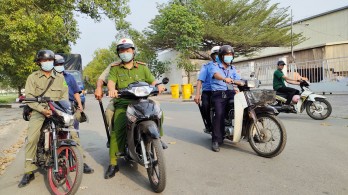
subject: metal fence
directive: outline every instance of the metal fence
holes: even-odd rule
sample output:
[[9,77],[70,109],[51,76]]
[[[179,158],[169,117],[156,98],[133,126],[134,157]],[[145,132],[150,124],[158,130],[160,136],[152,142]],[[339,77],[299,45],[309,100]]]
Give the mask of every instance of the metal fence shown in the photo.
[[[288,77],[296,79],[300,76],[308,78],[311,83],[316,83],[335,82],[343,82],[348,83],[348,56],[343,58],[325,59],[321,60],[300,62],[288,64],[287,68],[288,72]],[[269,64],[270,62],[259,64],[255,64],[255,69],[258,74],[258,79],[265,85],[272,85],[273,81],[273,74],[276,69],[276,61]]]

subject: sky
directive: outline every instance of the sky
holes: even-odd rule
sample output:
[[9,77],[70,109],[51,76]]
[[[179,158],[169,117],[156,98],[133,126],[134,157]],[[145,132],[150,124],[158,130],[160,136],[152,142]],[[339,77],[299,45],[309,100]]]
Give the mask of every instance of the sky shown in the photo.
[[[76,18],[78,22],[79,31],[81,32],[80,37],[74,46],[73,44],[71,53],[77,53],[82,55],[82,61],[84,67],[93,59],[95,49],[108,48],[115,39],[116,31],[114,24],[114,22],[108,19],[103,19],[101,22],[97,23],[83,15],[77,15]],[[271,0],[270,4],[279,3],[279,7],[289,7],[289,13],[292,9],[294,21],[300,20],[305,18],[348,5],[348,0],[276,0]],[[129,5],[132,13],[125,19],[131,23],[132,27],[140,31],[148,26],[148,22],[158,14],[157,7],[157,3],[164,3],[168,0],[130,0]]]

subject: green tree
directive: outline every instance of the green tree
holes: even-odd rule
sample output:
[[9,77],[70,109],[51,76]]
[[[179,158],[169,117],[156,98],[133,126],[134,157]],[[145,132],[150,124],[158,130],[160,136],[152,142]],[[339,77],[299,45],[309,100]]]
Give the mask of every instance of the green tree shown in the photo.
[[188,78],[188,83],[191,83],[191,77],[190,73],[196,70],[196,65],[191,62],[190,57],[190,52],[187,50],[182,50],[182,51],[179,55],[177,59],[177,66],[179,69],[183,69],[185,73]]
[[[218,0],[174,0],[159,7],[159,15],[152,20],[148,30],[149,37],[152,41],[152,46],[159,49],[172,48],[179,50],[185,48],[182,44],[186,43],[190,46],[200,46],[189,50],[195,55],[194,58],[205,59],[209,59],[209,56],[202,52],[208,50],[216,45],[230,44],[234,47],[237,54],[242,55],[250,55],[264,47],[271,47],[290,46],[291,41],[290,28],[287,24],[289,23],[290,19],[287,13],[288,8],[279,8],[277,4],[270,5],[270,0],[236,0],[232,1]],[[302,42],[303,38],[300,34],[295,34],[293,38],[296,43]],[[204,24],[203,27],[194,24]]]
[[87,15],[96,21],[100,21],[103,15],[115,20],[116,23],[122,23],[123,19],[129,12],[127,4],[128,0],[81,0],[53,1],[31,0],[1,0],[0,7],[0,25],[1,29],[0,34],[0,81],[7,83],[12,87],[17,88],[19,92],[24,86],[27,76],[34,70],[38,68],[33,62],[34,57],[37,51],[41,49],[48,49],[61,52],[70,52],[70,43],[75,43],[79,35],[77,23],[73,16],[75,12]]
[[96,87],[96,82],[101,74],[106,68],[110,63],[114,62],[119,59],[118,58],[115,54],[113,50],[113,49],[112,45],[109,49],[99,49],[94,52],[93,60],[87,64],[87,65],[84,70],[84,76],[88,76],[88,82],[90,86]]

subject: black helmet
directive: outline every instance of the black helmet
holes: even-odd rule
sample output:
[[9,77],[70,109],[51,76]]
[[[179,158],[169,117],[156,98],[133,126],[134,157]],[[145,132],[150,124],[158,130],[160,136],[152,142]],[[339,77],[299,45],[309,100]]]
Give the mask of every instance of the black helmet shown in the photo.
[[221,61],[223,61],[223,56],[229,53],[233,53],[232,54],[234,57],[234,52],[233,48],[229,45],[224,45],[220,47],[219,51],[218,56]]
[[39,52],[38,50],[35,60],[35,62],[37,62],[41,60],[53,60],[55,59],[55,55],[53,51],[49,50],[40,50]]
[[278,61],[277,63],[278,67],[280,65],[286,65],[284,61],[282,60]]
[[55,59],[54,63],[55,65],[60,64],[64,64],[65,62],[64,56],[63,58],[61,55],[55,55]]

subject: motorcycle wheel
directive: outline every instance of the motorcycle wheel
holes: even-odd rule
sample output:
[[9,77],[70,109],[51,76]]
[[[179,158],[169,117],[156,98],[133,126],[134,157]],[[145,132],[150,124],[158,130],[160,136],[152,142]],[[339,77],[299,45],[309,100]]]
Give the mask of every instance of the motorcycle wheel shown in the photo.
[[249,128],[249,141],[250,145],[255,152],[259,155],[263,157],[270,158],[274,157],[280,154],[283,150],[286,144],[287,137],[285,128],[279,118],[273,115],[267,114],[257,114],[258,126],[260,129],[260,140],[258,139],[257,132],[255,125],[253,122],[250,123]]
[[151,187],[154,191],[158,193],[162,192],[165,188],[166,184],[166,171],[164,155],[162,146],[159,139],[153,139],[148,143],[147,144],[147,150],[148,160],[150,161],[149,166],[147,169],[148,176],[151,186]]
[[306,111],[309,116],[313,119],[318,120],[323,120],[327,118],[331,115],[332,109],[331,104],[325,99],[320,98],[316,98],[314,102],[308,102],[306,105]]
[[52,194],[61,195],[68,195],[76,193],[80,185],[82,180],[83,170],[83,165],[82,156],[78,150],[75,146],[62,146],[57,149],[58,159],[58,172],[54,172],[54,167],[52,166],[48,168],[47,173],[47,180],[49,188]]

